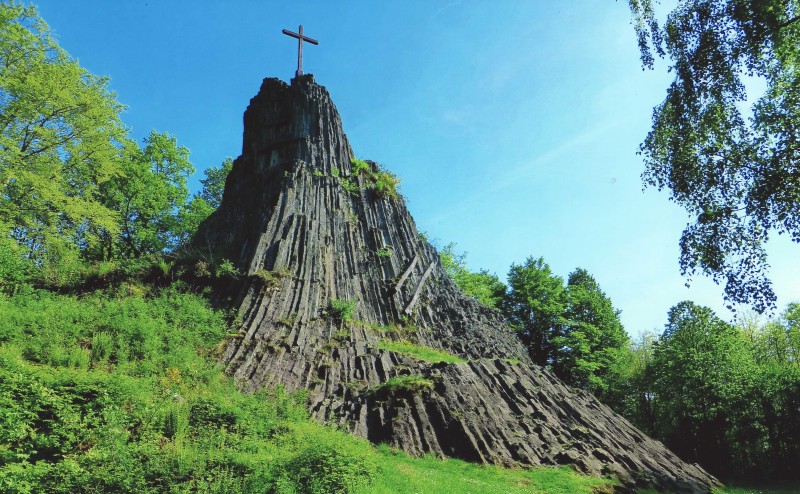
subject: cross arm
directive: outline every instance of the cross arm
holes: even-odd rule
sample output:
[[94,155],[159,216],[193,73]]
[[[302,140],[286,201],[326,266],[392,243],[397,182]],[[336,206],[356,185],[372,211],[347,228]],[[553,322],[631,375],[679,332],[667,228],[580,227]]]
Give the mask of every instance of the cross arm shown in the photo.
[[316,40],[297,33],[290,31],[286,29],[283,29],[282,32],[284,34],[293,37],[312,44],[314,45],[318,45],[320,43]]

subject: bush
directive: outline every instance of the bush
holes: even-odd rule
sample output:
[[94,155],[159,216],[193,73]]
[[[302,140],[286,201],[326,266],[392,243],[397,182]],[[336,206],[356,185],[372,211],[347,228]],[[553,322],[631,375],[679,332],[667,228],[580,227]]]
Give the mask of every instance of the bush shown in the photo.
[[431,380],[418,375],[405,375],[391,378],[384,383],[373,389],[373,394],[380,396],[387,396],[393,394],[423,394],[432,391],[435,383]]
[[[400,197],[398,192],[400,180],[396,175],[389,171],[384,166],[379,166],[377,171],[373,171],[373,166],[368,162],[354,158],[351,159],[352,171],[354,175],[364,175],[369,185],[379,197],[394,199]],[[352,192],[350,189],[356,184],[352,183],[345,185],[343,179],[342,184],[348,192]]]
[[366,161],[354,158],[350,160],[352,167],[352,173],[357,175],[360,174],[368,174],[372,173],[372,169],[370,165]]
[[394,174],[385,169],[380,169],[382,170],[374,174],[373,179],[373,186],[378,196],[392,199],[396,199],[399,195],[398,191],[399,187],[400,179]]
[[190,426],[197,428],[205,427],[233,429],[236,425],[238,419],[234,411],[209,398],[201,398],[192,403],[190,409],[188,422]]
[[340,324],[346,323],[352,320],[356,311],[356,305],[355,301],[350,301],[337,299],[333,299],[330,301],[329,312],[330,316],[337,322]]
[[299,494],[346,494],[353,493],[372,482],[379,472],[379,464],[375,453],[368,443],[356,440],[344,433],[325,428],[307,428],[298,429],[297,438],[308,438],[297,454],[286,459],[281,466],[282,473],[277,481],[282,491],[295,492]]
[[24,257],[23,252],[19,245],[13,239],[7,238],[0,238],[0,293],[12,294],[16,292],[18,288],[29,281],[31,273],[33,267],[31,262]]

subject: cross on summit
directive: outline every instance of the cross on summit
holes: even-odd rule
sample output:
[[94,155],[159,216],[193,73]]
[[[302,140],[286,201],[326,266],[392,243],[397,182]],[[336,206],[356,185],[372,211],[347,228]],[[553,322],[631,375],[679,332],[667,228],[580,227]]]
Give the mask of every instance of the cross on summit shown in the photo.
[[281,33],[298,39],[298,67],[296,72],[296,76],[299,76],[303,74],[302,68],[302,64],[303,42],[305,41],[310,43],[314,45],[318,45],[320,43],[318,41],[303,35],[303,27],[301,24],[299,27],[299,33],[295,33],[284,28]]

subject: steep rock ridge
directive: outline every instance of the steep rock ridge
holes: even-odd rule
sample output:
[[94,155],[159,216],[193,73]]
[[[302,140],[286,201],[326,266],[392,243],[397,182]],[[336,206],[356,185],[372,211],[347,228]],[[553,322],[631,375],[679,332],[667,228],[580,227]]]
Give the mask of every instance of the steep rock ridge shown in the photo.
[[[569,464],[586,473],[618,475],[624,482],[623,490],[641,485],[677,492],[707,492],[718,482],[698,466],[684,463],[657,441],[651,440],[590,395],[568,387],[529,360],[525,350],[498,314],[464,295],[445,274],[435,249],[419,234],[402,198],[374,186],[381,170],[373,161],[357,170],[337,112],[326,90],[307,75],[295,78],[290,85],[276,79],[266,79],[246,110],[243,150],[227,180],[222,206],[201,227],[193,242],[196,249],[230,258],[246,276],[233,295],[242,320],[238,335],[228,343],[222,360],[244,388],[252,390],[280,384],[291,390],[308,388],[310,411],[318,419],[340,425],[375,442],[386,442],[414,454],[431,453],[505,465],[542,465]],[[436,350],[456,363],[430,362],[439,358],[420,355],[419,350]],[[348,302],[354,314],[348,319]]]

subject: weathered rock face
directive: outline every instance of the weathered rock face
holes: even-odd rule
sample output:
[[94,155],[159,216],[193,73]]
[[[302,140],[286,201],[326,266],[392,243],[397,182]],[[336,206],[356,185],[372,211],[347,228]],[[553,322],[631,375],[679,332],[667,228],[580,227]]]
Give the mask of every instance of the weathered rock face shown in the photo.
[[[444,272],[435,249],[419,234],[402,198],[375,186],[380,169],[369,161],[369,170],[354,170],[352,152],[327,91],[309,75],[296,77],[290,86],[276,79],[266,79],[245,113],[244,147],[227,181],[221,208],[203,224],[194,241],[195,248],[222,253],[248,275],[235,296],[242,320],[239,337],[231,339],[223,358],[230,372],[248,390],[281,384],[290,389],[308,389],[311,413],[319,420],[338,424],[375,442],[386,442],[413,454],[429,452],[475,461],[509,465],[572,465],[584,473],[618,475],[628,488],[645,485],[677,492],[708,492],[717,481],[698,466],[685,463],[585,392],[569,388],[549,373],[533,365],[499,314],[462,294]],[[414,355],[414,348],[434,349],[463,359],[457,363],[434,363]],[[355,305],[351,320],[340,321],[347,311],[345,301]],[[417,381],[390,381],[404,375]]]

